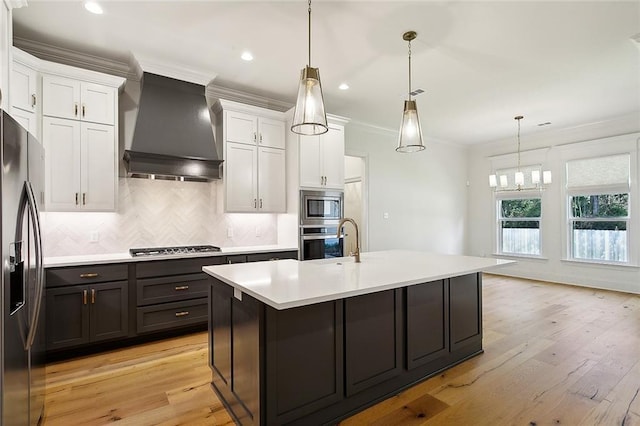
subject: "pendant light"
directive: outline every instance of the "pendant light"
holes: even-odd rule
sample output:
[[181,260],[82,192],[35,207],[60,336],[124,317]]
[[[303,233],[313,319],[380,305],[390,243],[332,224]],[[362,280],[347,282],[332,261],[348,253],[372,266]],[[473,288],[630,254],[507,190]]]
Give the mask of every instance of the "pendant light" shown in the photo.
[[414,31],[408,31],[403,34],[403,40],[408,42],[409,81],[409,87],[408,100],[404,101],[404,109],[402,117],[397,149],[395,151],[407,153],[420,151],[426,149],[423,143],[422,132],[418,115],[416,101],[411,99],[412,90],[411,89],[411,41],[415,39],[418,34]]
[[551,171],[543,171],[542,186],[540,180],[540,170],[531,170],[531,183],[536,186],[532,188],[525,188],[524,174],[521,170],[521,163],[520,122],[524,117],[520,115],[513,118],[518,122],[517,133],[517,168],[514,174],[514,179],[515,189],[509,189],[508,176],[503,174],[498,177],[494,174],[489,175],[489,186],[492,188],[497,188],[499,183],[502,192],[512,190],[520,191],[524,189],[535,189],[544,190],[544,184],[549,184],[552,182]]
[[297,99],[291,129],[292,132],[303,135],[319,135],[327,132],[328,128],[319,73],[319,69],[310,66],[311,62],[311,0],[308,1],[308,62],[305,68],[301,70],[301,75]]

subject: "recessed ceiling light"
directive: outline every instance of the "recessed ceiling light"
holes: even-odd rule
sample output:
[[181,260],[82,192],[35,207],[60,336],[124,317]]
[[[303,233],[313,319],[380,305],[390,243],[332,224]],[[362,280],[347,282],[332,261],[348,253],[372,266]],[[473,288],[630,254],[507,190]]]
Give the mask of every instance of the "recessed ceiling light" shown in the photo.
[[103,14],[103,10],[101,6],[96,2],[92,1],[86,1],[84,4],[85,9],[92,13],[97,14]]
[[254,59],[252,53],[248,51],[244,51],[241,56],[241,60],[242,59],[246,61],[251,61]]
[[349,85],[347,83],[343,83],[339,85],[339,89],[342,90],[347,90],[349,89]]

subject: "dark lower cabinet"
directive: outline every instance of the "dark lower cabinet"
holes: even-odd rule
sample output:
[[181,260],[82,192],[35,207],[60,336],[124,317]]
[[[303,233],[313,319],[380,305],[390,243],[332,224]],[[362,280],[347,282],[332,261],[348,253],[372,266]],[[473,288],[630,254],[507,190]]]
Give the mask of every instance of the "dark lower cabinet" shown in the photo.
[[481,274],[473,274],[464,276],[454,277],[449,279],[450,323],[450,341],[451,351],[455,351],[469,345],[477,345],[482,343],[482,309],[481,297],[482,295]]
[[53,350],[128,336],[128,306],[127,281],[119,281],[88,285],[52,288],[46,290],[47,316],[47,350]]
[[448,280],[438,280],[438,281],[410,286],[406,288],[406,298],[407,368],[411,369],[425,364],[444,355],[449,352],[449,322],[447,321],[449,313],[448,292]]
[[480,273],[446,279],[291,309],[276,310],[245,294],[236,298],[232,286],[210,277],[209,310],[210,361],[213,387],[238,425],[298,425],[335,424],[345,417],[482,352]]
[[402,289],[395,289],[344,299],[345,321],[346,396],[349,396],[389,379],[401,373],[403,368],[402,357],[403,348],[402,305]]

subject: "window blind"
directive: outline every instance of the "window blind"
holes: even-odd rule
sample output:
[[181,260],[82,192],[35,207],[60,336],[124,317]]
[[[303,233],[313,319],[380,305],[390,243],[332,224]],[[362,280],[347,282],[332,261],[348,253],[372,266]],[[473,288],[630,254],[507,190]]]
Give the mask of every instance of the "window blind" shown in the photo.
[[568,161],[566,165],[567,179],[567,188],[577,188],[599,186],[597,187],[610,186],[629,187],[630,171],[630,154],[620,154],[616,155]]

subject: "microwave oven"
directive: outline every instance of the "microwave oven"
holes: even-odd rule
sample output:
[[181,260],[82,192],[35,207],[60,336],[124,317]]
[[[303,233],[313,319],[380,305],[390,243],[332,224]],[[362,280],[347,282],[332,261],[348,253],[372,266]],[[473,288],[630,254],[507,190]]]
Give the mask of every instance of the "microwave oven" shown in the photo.
[[342,191],[318,191],[302,190],[300,193],[300,226],[337,224],[343,216],[344,210],[344,195]]

